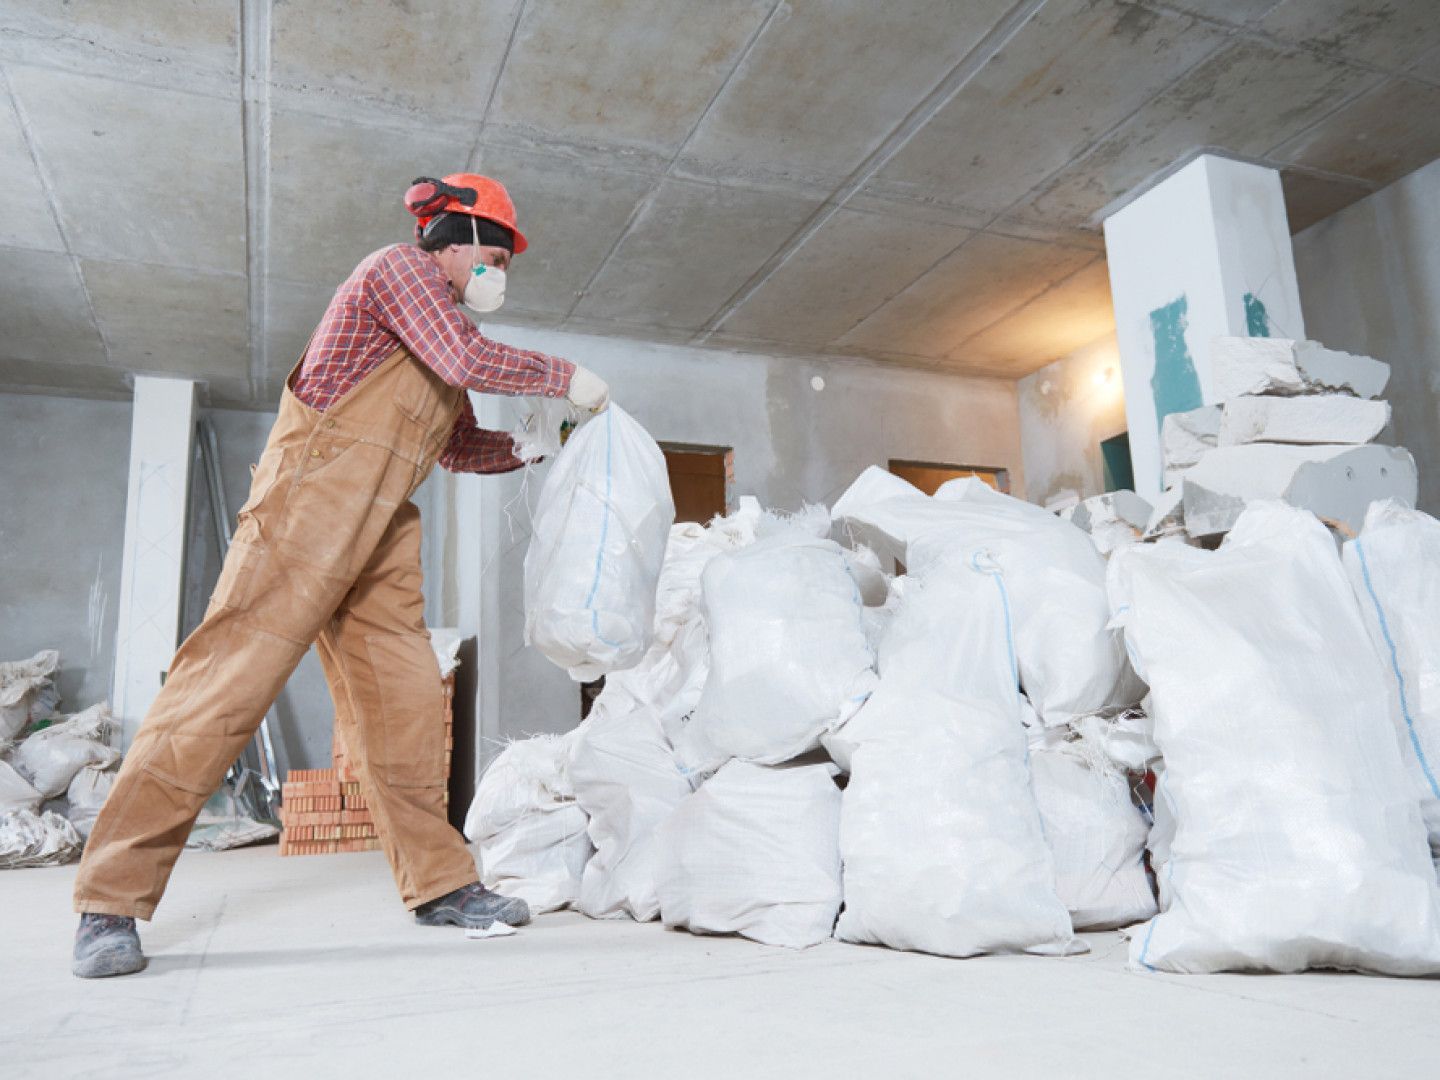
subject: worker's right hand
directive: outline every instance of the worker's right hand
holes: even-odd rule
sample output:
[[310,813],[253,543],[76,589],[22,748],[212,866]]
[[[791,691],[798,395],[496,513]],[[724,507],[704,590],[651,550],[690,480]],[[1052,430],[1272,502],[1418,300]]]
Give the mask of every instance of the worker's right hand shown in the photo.
[[582,366],[577,364],[573,373],[567,395],[567,400],[579,409],[594,413],[604,410],[609,402],[609,394],[608,385],[597,375]]

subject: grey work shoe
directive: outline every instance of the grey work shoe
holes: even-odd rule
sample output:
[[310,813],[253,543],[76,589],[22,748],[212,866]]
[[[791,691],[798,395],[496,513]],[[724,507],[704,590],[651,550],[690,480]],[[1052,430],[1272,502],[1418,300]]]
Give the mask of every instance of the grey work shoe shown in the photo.
[[98,978],[130,974],[144,969],[147,962],[142,952],[134,918],[102,914],[82,913],[75,941],[72,968],[73,975],[83,978]]
[[427,926],[455,926],[477,929],[487,929],[496,921],[512,926],[523,926],[531,920],[528,904],[522,899],[505,897],[487,889],[475,882],[423,904],[415,909],[416,923]]

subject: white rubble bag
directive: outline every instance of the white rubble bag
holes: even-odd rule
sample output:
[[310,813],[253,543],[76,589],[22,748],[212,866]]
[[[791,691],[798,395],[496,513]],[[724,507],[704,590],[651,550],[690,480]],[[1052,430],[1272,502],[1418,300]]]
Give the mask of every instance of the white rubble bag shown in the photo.
[[0,811],[0,869],[10,869],[59,865],[70,862],[79,857],[84,840],[70,822],[55,812],[36,813],[26,810]]
[[575,800],[568,774],[568,755],[574,732],[566,736],[538,736],[510,743],[490,765],[481,778],[465,821],[464,835],[478,845],[482,883],[504,895],[524,899],[534,914],[558,910],[578,901],[582,872],[593,851],[587,832],[588,818]]
[[769,767],[732,760],[680,805],[656,833],[656,886],[664,925],[702,933],[736,933],[766,944],[804,949],[830,938],[841,903],[841,868],[839,848],[841,793],[833,778],[833,765]]
[[[1030,784],[1007,620],[1006,581],[978,552],[940,579],[926,580],[925,599],[912,603],[912,586],[903,597],[889,633],[917,650],[916,671],[935,652],[966,657],[970,663],[941,670],[929,687],[882,674],[879,687],[857,714],[826,741],[844,747],[851,774],[842,802],[841,839],[845,904],[835,934],[843,940],[959,957],[1006,951],[1064,952],[1074,947],[1070,916],[1055,892],[1055,870]],[[904,660],[885,646],[892,671]]]
[[1401,754],[1420,802],[1432,849],[1440,853],[1440,520],[1387,499],[1370,505],[1360,537],[1345,544],[1343,560],[1364,616],[1366,627],[1394,686],[1399,705]]
[[[38,699],[54,688],[51,677],[60,662],[58,650],[43,650],[26,661],[0,662],[0,747],[18,737],[32,717]],[[46,701],[53,706],[59,698],[51,693]]]
[[20,774],[48,799],[63,795],[78,772],[86,766],[108,767],[120,760],[120,752],[104,743],[114,726],[107,703],[99,703],[84,711],[32,734],[14,749],[10,758]]
[[863,600],[847,559],[839,545],[795,529],[784,529],[734,553],[718,556],[705,567],[702,579],[704,613],[710,641],[710,669],[694,718],[710,742],[729,756],[758,763],[779,764],[819,746],[820,735],[853,713],[875,686],[874,660],[862,619]]
[[67,788],[66,799],[68,806],[66,817],[82,837],[88,840],[99,813],[112,788],[118,773],[118,766],[113,764],[108,766],[88,765],[78,771]]
[[1130,670],[1120,640],[1107,626],[1109,614],[1105,590],[1106,563],[1086,533],[1043,509],[999,493],[974,477],[946,482],[933,498],[887,471],[872,466],[863,473],[832,507],[832,517],[882,554],[902,559],[912,576],[921,576],[926,563],[950,557],[956,551],[985,550],[1004,573],[1010,601],[1020,682],[1043,721],[1051,727],[1110,706],[1133,705],[1145,692]]
[[589,817],[588,831],[596,853],[585,866],[577,908],[591,918],[618,918],[627,915],[639,921],[653,920],[660,914],[654,876],[654,831],[692,791],[690,782],[680,770],[652,709],[641,707],[612,712],[608,686],[595,703],[589,718],[574,734],[568,770],[578,804]]
[[1122,551],[1113,600],[1138,668],[1150,685],[1155,738],[1164,759],[1163,798],[1173,806],[1175,831],[1162,879],[1168,907],[1132,937],[1130,957],[1136,967],[1179,972],[1254,970],[1289,972],[1318,967],[1412,975],[1440,971],[1440,903],[1423,824],[1392,727],[1393,697],[1330,534],[1311,513],[1276,502],[1256,502],[1247,508],[1217,552],[1169,544]]
[[656,589],[674,509],[663,453],[646,431],[623,410],[614,405],[577,430],[554,461],[540,496],[524,566],[525,640],[580,682],[636,665],[648,647],[652,630]]
[[1084,753],[1076,743],[1031,752],[1029,759],[1032,785],[1048,845],[1054,857],[1057,894],[1070,912],[1075,930],[1098,930],[1118,928],[1146,920],[1156,913],[1156,900],[1143,862],[1149,827],[1140,809],[1132,803],[1125,775]]
[[0,759],[0,813],[18,810],[37,812],[46,797],[40,792],[7,761]]

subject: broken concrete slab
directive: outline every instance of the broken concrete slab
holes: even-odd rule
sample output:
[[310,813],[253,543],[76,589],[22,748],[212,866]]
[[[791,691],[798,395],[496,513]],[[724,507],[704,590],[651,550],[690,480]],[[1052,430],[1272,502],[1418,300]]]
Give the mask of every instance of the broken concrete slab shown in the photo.
[[1388,381],[1390,369],[1388,364],[1372,358],[1324,348],[1318,342],[1277,338],[1218,336],[1213,339],[1211,354],[1212,398],[1221,402],[1247,395],[1269,395],[1292,396],[1304,394],[1344,393],[1367,399],[1378,397]]
[[1232,399],[1223,404],[1217,444],[1227,446],[1258,442],[1302,444],[1365,444],[1374,439],[1390,421],[1391,409],[1387,402],[1360,398],[1344,394],[1322,394],[1294,397],[1249,396]]
[[1183,484],[1177,484],[1166,488],[1157,501],[1143,533],[1142,539],[1153,540],[1184,532]]
[[1172,413],[1163,418],[1161,429],[1161,449],[1163,466],[1168,474],[1194,465],[1206,453],[1217,445],[1221,416],[1221,406],[1208,405],[1188,411]]
[[1249,501],[1275,498],[1310,511],[1345,530],[1358,531],[1370,502],[1391,497],[1413,508],[1419,483],[1414,459],[1406,449],[1376,445],[1301,445],[1255,443],[1217,448],[1186,472],[1182,484],[1185,531],[1198,539],[1227,533]]
[[1068,518],[1072,523],[1090,535],[1100,553],[1107,556],[1117,548],[1137,541],[1145,530],[1153,512],[1151,504],[1132,491],[1125,489],[1085,499],[1069,511]]

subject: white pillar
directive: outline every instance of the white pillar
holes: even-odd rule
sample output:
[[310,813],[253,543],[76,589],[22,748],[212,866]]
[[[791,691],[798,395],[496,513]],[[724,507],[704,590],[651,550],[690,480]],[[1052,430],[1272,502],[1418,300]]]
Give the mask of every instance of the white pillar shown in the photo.
[[1303,338],[1304,331],[1290,237],[1279,176],[1275,170],[1204,154],[1105,220],[1104,230],[1124,382],[1129,439],[1138,493],[1153,501],[1161,492],[1160,421],[1165,415],[1213,403],[1209,358],[1210,342],[1219,335]]
[[137,375],[133,402],[132,433],[111,708],[121,725],[122,746],[128,746],[162,684],[161,679],[178,647],[193,433],[196,419],[195,382],[188,380]]

